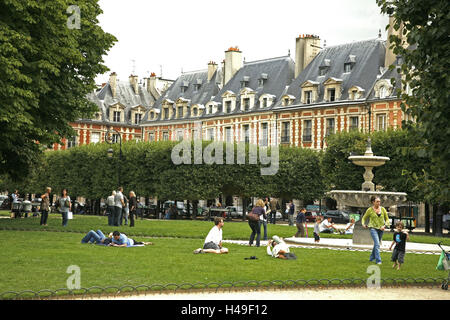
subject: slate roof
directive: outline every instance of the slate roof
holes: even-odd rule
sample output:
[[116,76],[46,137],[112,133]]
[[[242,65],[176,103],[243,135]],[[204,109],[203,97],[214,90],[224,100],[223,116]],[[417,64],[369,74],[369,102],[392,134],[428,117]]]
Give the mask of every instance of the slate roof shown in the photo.
[[[110,84],[108,83],[98,91],[89,94],[88,99],[97,104],[102,115],[102,122],[109,122],[109,107],[118,103],[122,104],[125,108],[125,122],[114,122],[114,124],[122,124],[131,125],[133,120],[128,117],[131,109],[139,105],[143,106],[144,108],[148,109],[153,105],[156,100],[151,93],[148,92],[146,88],[141,85],[138,85],[138,94],[135,93],[130,81],[116,81],[116,96],[113,98]],[[84,120],[88,120],[97,121],[91,119],[81,119]]]
[[[349,99],[348,90],[354,86],[358,86],[365,90],[362,98],[366,99],[383,67],[384,67],[385,49],[385,42],[379,39],[359,41],[346,44],[327,47],[321,50],[316,56],[290,85],[286,93],[295,97],[294,102],[289,106],[282,106],[281,101],[278,101],[274,109],[286,109],[301,106],[313,106],[328,103],[324,101],[324,87],[323,83],[330,78],[342,80],[341,87],[341,95],[340,99],[333,102],[335,104]],[[316,102],[312,104],[303,104],[301,101],[301,85],[307,80],[318,83],[319,96]],[[351,72],[344,73],[344,63],[354,63]],[[327,68],[325,75],[319,75],[320,67]]]
[[[182,98],[189,101],[188,105],[191,106],[198,104],[203,105],[209,101],[219,92],[222,79],[222,73],[220,69],[217,69],[209,82],[208,79],[208,70],[204,70],[184,73],[178,78],[154,104],[151,109],[161,110],[156,119],[150,122],[159,121],[172,121],[176,120],[181,121],[185,121],[190,115],[190,110],[184,118],[180,119],[176,119],[172,118],[167,120],[161,120],[162,114],[162,104],[164,100],[168,100],[175,102],[180,98]],[[148,120],[148,113],[147,111],[142,120],[144,122]],[[182,92],[182,87],[185,87],[184,92]]]
[[[230,113],[223,113],[223,109],[212,115],[203,115],[203,117],[210,117],[234,114],[242,114],[270,110],[286,91],[286,87],[291,83],[294,77],[295,62],[288,56],[273,58],[249,62],[245,62],[242,68],[238,70],[232,78],[218,93],[213,101],[218,103],[222,103],[222,95],[227,91],[231,91],[237,96],[235,109]],[[245,87],[249,88],[255,92],[255,105],[248,111],[241,111],[241,100],[238,95],[243,88],[241,81],[247,81]],[[259,98],[266,93],[274,96],[274,103],[265,108],[260,107]],[[263,77],[264,83],[261,87],[259,81]]]

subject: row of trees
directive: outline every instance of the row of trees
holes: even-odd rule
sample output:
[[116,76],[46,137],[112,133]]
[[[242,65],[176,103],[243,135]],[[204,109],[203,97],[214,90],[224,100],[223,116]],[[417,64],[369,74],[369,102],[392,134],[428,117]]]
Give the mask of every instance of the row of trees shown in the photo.
[[[138,196],[165,199],[181,199],[193,201],[231,196],[238,196],[243,198],[271,196],[284,199],[299,199],[306,203],[323,198],[326,192],[334,189],[361,190],[362,176],[364,169],[353,164],[348,158],[350,154],[364,154],[368,135],[360,132],[349,132],[327,136],[328,147],[324,152],[294,147],[282,146],[277,149],[263,149],[250,145],[229,144],[205,141],[201,142],[152,142],[127,142],[122,145],[122,158],[119,157],[119,145],[112,145],[114,153],[112,158],[108,158],[108,150],[112,146],[105,143],[85,145],[61,151],[49,151],[43,154],[38,165],[20,182],[7,176],[0,177],[0,190],[13,190],[17,188],[24,193],[42,193],[46,186],[50,186],[57,192],[63,188],[69,189],[72,196],[80,196],[90,199],[106,198],[117,185],[119,169],[121,174],[120,181],[126,191],[134,190]],[[427,154],[414,151],[422,147],[422,142],[410,131],[404,130],[371,133],[372,151],[377,155],[390,157],[390,161],[383,166],[374,169],[374,183],[388,191],[400,191],[408,193],[408,201],[427,203],[427,213],[430,202],[423,181],[416,178],[423,172],[428,171],[431,164]],[[261,175],[261,169],[270,167],[274,168],[273,174]],[[266,150],[268,154],[266,161],[259,155]],[[208,164],[207,155],[213,156],[213,163]]]
[[[68,188],[72,194],[89,198],[106,198],[117,185],[119,165],[121,174],[121,183],[126,190],[133,190],[138,194],[144,196],[155,196],[162,199],[189,199],[194,200],[215,198],[221,195],[232,195],[245,197],[269,195],[286,199],[301,199],[307,201],[321,198],[325,192],[334,188],[339,189],[360,190],[364,168],[353,165],[348,159],[349,154],[363,154],[366,148],[367,134],[356,132],[333,134],[327,138],[328,149],[319,152],[308,149],[280,146],[279,151],[279,164],[275,163],[276,158],[270,158],[275,149],[269,149],[268,159],[274,163],[261,163],[260,154],[261,150],[255,146],[246,145],[244,150],[245,164],[239,164],[240,155],[238,144],[232,144],[232,158],[227,152],[227,143],[213,144],[203,141],[201,145],[201,164],[195,164],[194,154],[196,150],[193,142],[186,144],[184,149],[174,153],[175,147],[180,145],[176,142],[127,142],[122,145],[122,159],[118,158],[119,146],[113,145],[115,154],[111,159],[107,155],[107,151],[111,146],[107,144],[91,144],[60,151],[49,151],[45,153],[29,175],[20,183],[5,176],[0,181],[0,188],[4,190],[18,188],[25,193],[38,193],[43,191],[47,185],[57,190]],[[377,155],[389,156],[391,160],[381,167],[374,169],[375,176],[374,182],[389,191],[403,191],[408,193],[408,200],[417,202],[427,200],[420,185],[414,177],[429,166],[429,160],[426,156],[410,151],[415,147],[419,147],[419,141],[407,131],[376,132],[371,135],[373,152]],[[192,164],[174,164],[173,157],[178,155],[181,163],[183,155],[190,156]],[[261,168],[275,167],[274,174],[262,175]],[[207,153],[216,157],[213,164],[205,164]],[[252,153],[258,155],[253,163],[250,159]]]

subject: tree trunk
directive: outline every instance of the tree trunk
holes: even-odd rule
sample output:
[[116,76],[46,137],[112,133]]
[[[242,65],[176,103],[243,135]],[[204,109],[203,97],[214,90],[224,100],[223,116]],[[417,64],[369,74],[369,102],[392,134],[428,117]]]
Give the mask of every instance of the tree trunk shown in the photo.
[[430,233],[430,207],[429,203],[425,203],[425,233]]

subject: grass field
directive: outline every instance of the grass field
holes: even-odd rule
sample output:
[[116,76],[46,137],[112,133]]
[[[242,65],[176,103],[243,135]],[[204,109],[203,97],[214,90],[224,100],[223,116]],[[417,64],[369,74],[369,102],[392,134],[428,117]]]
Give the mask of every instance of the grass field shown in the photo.
[[[50,215],[48,228],[39,226],[39,218],[15,219],[0,219],[1,240],[0,279],[0,292],[51,289],[65,288],[68,277],[67,268],[72,265],[79,266],[81,273],[81,287],[86,288],[97,286],[102,287],[131,285],[131,286],[174,283],[178,284],[193,283],[230,282],[256,280],[338,279],[359,278],[368,279],[367,267],[371,265],[368,252],[343,251],[324,249],[296,248],[292,249],[299,259],[288,261],[274,259],[266,255],[265,247],[256,248],[234,244],[226,244],[230,251],[228,255],[199,254],[195,255],[191,252],[201,246],[207,233],[212,226],[212,222],[181,220],[172,221],[138,220],[134,229],[124,225],[117,229],[138,240],[150,240],[156,244],[152,246],[125,248],[117,248],[86,244],[81,244],[80,240],[87,231],[100,229],[106,233],[114,230],[107,225],[106,217],[90,216],[75,216],[66,228],[62,228],[60,215]],[[402,271],[391,269],[390,253],[380,253],[384,262],[381,266],[381,278],[441,278],[445,276],[443,272],[434,270],[439,256],[407,253]],[[244,222],[225,223],[223,234],[225,239],[248,239],[250,232],[248,224]],[[276,234],[283,237],[291,237],[297,228],[278,225],[269,225],[269,236]],[[438,238],[417,236],[420,240],[425,239],[436,243]],[[250,256],[257,256],[258,260],[244,260]]]

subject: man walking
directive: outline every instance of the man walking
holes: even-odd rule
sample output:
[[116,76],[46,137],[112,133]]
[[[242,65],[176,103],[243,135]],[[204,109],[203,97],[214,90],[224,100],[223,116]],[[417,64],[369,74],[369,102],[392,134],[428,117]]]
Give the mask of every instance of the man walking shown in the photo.
[[289,226],[293,226],[294,224],[294,220],[295,206],[293,202],[293,200],[291,200],[289,204],[289,209],[288,216]]
[[299,237],[299,236],[303,238],[305,233],[305,227],[304,225],[306,221],[306,217],[305,215],[306,209],[304,208],[303,207],[297,215],[296,220],[296,225],[298,230],[296,234],[295,233],[295,237]]
[[114,226],[119,226],[119,222],[122,211],[123,206],[124,207],[123,193],[123,188],[121,187],[119,187],[114,198],[114,217],[113,222]]
[[279,206],[278,201],[274,198],[272,198],[269,203],[270,211],[270,223],[275,224],[276,224],[276,212]]

